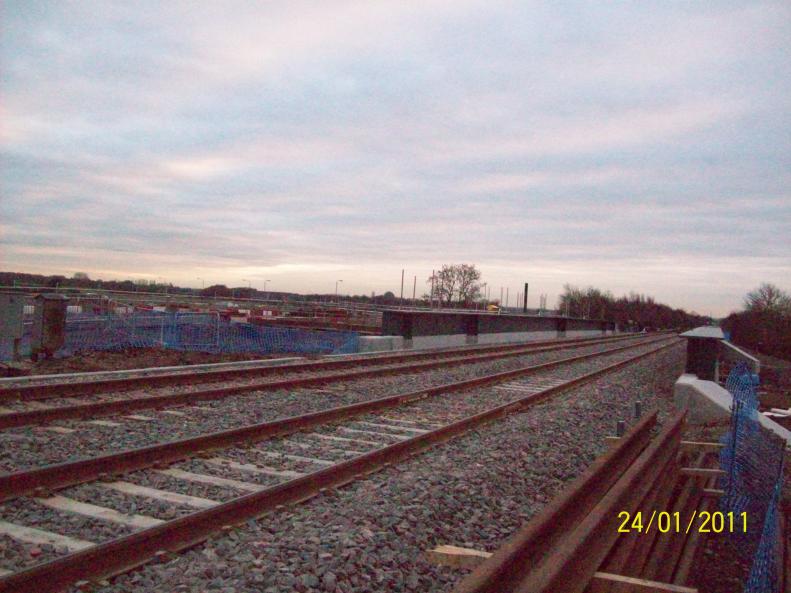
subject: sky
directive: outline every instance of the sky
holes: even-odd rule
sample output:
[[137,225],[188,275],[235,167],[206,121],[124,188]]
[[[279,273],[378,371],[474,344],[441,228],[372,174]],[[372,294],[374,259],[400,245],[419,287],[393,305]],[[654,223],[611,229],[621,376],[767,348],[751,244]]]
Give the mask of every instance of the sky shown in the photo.
[[494,296],[508,286],[512,300],[527,281],[531,307],[546,293],[551,307],[564,284],[599,287],[620,295],[636,290],[676,307],[719,316],[740,308],[744,294],[765,280],[791,291],[791,4],[787,2],[498,2],[494,1],[304,2],[52,2],[3,0],[0,4],[0,270],[69,275],[79,271],[101,279],[147,279],[194,287],[218,283],[286,291],[331,293],[360,294],[400,292],[401,270],[405,269],[405,296],[424,293],[431,270],[449,263],[476,263]]

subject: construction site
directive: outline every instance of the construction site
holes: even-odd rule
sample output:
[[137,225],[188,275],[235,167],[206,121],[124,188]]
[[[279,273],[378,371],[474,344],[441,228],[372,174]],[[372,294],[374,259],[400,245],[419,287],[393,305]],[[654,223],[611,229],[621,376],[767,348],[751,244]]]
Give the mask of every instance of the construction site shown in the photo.
[[[232,303],[121,303],[106,296],[11,292],[0,295],[6,378],[0,380],[0,591],[37,593],[63,591],[452,591],[458,593],[517,591],[664,591],[677,593],[776,590],[786,582],[788,545],[783,460],[791,435],[784,425],[791,412],[760,403],[761,360],[728,342],[718,327],[627,332],[612,322],[519,312],[406,308],[380,310],[313,303],[291,308]],[[130,367],[108,358],[106,370],[62,373],[63,367],[36,367],[114,352],[136,361]],[[158,366],[164,351],[211,357]]]

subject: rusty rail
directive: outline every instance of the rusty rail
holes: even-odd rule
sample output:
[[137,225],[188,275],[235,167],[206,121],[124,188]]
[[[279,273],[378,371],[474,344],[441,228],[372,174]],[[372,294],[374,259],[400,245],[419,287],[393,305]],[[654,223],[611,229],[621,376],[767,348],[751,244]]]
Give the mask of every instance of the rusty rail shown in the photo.
[[650,442],[652,428],[656,425],[657,413],[653,412],[643,418],[635,425],[609,450],[601,456],[528,524],[494,553],[491,557],[454,588],[454,593],[497,593],[513,590],[518,584],[524,573],[537,565],[551,547],[563,539],[571,528],[586,516]]
[[[157,463],[177,461],[192,456],[198,452],[285,435],[329,422],[345,419],[449,392],[458,391],[495,383],[564,365],[583,359],[603,356],[605,352],[573,357],[462,381],[445,384],[425,389],[291,417],[120,452],[83,460],[52,465],[36,469],[0,475],[0,502],[16,497],[31,494],[38,488],[48,489],[61,488],[99,478],[103,474],[127,472],[152,466]],[[628,359],[623,364],[674,346],[675,342]]]
[[646,419],[639,423],[605,455],[567,489],[560,499],[550,505],[511,540],[456,587],[454,593],[492,593],[506,591],[521,593],[583,593],[590,585],[595,573],[611,551],[618,536],[618,513],[622,511],[634,512],[643,502],[651,499],[658,483],[670,473],[666,469],[675,463],[685,415],[683,411],[666,423],[659,435],[646,446],[644,441],[635,439],[653,419]]
[[[660,352],[672,346],[668,344],[519,399],[468,417],[427,433],[419,435],[259,492],[240,497],[217,506],[80,551],[5,577],[0,578],[0,593],[56,593],[81,580],[96,580],[131,569],[144,563],[161,552],[173,552],[198,544],[223,527],[240,523],[275,510],[278,506],[305,500],[330,487],[335,487],[414,455],[434,445],[448,440],[480,426],[519,411]],[[491,376],[483,378],[486,383],[494,382]]]
[[[532,349],[526,352],[518,351],[503,353],[494,353],[384,367],[379,367],[308,377],[299,377],[205,390],[201,390],[107,401],[9,413],[0,415],[0,429],[4,429],[67,419],[92,418],[149,409],[181,405],[224,398],[229,396],[249,394],[253,392],[323,385],[329,383],[397,373],[404,373],[459,364],[470,364],[495,359],[520,356],[526,353],[535,353],[557,348]],[[635,343],[602,351],[602,355],[635,347]],[[643,342],[637,345],[649,344],[666,338]]]
[[[368,366],[378,364],[418,360],[426,358],[451,358],[459,354],[476,354],[488,352],[502,353],[523,349],[527,352],[540,352],[544,346],[549,350],[633,339],[638,336],[630,334],[602,338],[568,339],[538,341],[529,343],[491,345],[450,349],[438,351],[409,352],[393,354],[385,354],[362,358],[323,360],[262,367],[252,367],[203,371],[167,373],[75,382],[44,383],[0,388],[0,402],[50,399],[60,397],[72,397],[78,395],[92,395],[111,391],[116,392],[144,387],[148,388],[187,384],[219,382],[251,376],[260,377],[287,372],[298,372]],[[130,369],[129,373],[140,372],[151,369]]]

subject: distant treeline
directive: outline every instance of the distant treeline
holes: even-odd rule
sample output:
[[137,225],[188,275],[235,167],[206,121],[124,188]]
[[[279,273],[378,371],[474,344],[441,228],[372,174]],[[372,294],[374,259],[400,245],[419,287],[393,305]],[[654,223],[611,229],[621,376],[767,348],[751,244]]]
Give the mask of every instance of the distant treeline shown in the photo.
[[[168,283],[151,280],[93,280],[84,273],[77,273],[70,277],[62,275],[45,275],[11,272],[0,272],[0,286],[20,286],[62,290],[71,288],[87,290],[92,289],[161,294],[166,292],[170,295],[198,295],[208,297],[224,298],[282,300],[289,301],[334,301],[334,294],[320,294],[300,295],[295,293],[278,291],[262,291],[249,286],[234,287],[218,284],[199,289],[181,287]],[[371,296],[367,295],[343,296],[343,301],[389,305],[399,304],[400,300],[391,292],[387,292],[382,295]]]
[[14,286],[37,287],[56,289],[71,288],[112,290],[119,291],[142,292],[164,292],[166,286],[169,293],[193,293],[189,288],[183,289],[169,284],[143,280],[124,280],[120,281],[112,280],[107,281],[90,279],[85,273],[78,273],[71,277],[60,275],[45,275],[11,272],[0,272],[0,286]]
[[657,302],[651,297],[635,293],[616,298],[610,292],[591,287],[583,289],[566,284],[558,300],[558,309],[560,313],[575,317],[612,320],[622,327],[635,327],[639,329],[687,329],[708,324],[712,321],[710,317],[687,312],[683,309],[671,307]]
[[734,343],[771,356],[791,360],[791,298],[783,291],[771,284],[765,284],[747,295],[745,299],[745,311],[733,313],[721,322],[723,329],[731,334],[731,339]]

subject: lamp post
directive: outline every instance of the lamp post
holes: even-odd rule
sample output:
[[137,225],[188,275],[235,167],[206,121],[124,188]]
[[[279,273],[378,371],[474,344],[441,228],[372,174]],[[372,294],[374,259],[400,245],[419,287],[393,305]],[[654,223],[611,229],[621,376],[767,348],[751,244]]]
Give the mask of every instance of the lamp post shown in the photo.
[[337,304],[338,300],[338,284],[343,282],[343,280],[336,280],[335,287],[335,301]]

